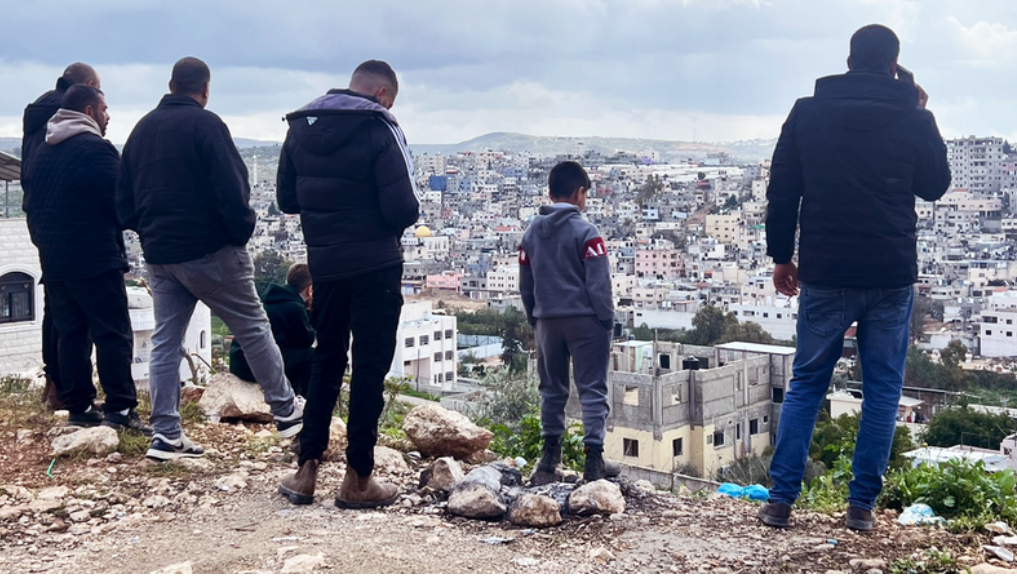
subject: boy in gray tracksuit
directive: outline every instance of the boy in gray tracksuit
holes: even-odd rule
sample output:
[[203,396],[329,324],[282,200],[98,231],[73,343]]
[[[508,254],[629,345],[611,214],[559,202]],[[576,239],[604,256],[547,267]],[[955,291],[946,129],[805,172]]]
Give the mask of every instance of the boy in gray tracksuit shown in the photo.
[[561,462],[561,437],[566,431],[565,407],[570,394],[569,371],[571,357],[576,386],[582,406],[586,455],[584,479],[588,481],[619,475],[619,466],[603,460],[605,424],[609,411],[607,379],[613,321],[614,317],[609,263],[605,244],[595,227],[581,216],[591,184],[588,175],[577,162],[567,161],[556,164],[549,176],[550,197],[555,204],[543,207],[524,235],[519,251],[520,289],[527,319],[535,326],[544,450],[530,481],[535,486],[560,480],[556,468]]

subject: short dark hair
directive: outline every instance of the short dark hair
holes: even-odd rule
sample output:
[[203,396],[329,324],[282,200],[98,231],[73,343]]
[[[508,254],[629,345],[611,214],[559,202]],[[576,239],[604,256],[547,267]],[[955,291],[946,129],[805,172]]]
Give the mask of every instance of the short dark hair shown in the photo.
[[84,113],[86,108],[89,106],[97,107],[103,97],[102,91],[86,84],[76,84],[67,89],[61,101],[60,107],[66,109]]
[[549,181],[550,196],[554,199],[564,199],[569,197],[580,187],[590,188],[591,183],[588,175],[581,165],[574,161],[563,161],[554,166],[551,171],[549,177]]
[[75,84],[85,84],[91,81],[97,80],[97,74],[91,66],[80,62],[76,62],[67,67],[57,82],[57,90],[61,91],[65,91]]
[[304,263],[298,263],[291,266],[287,274],[286,284],[298,290],[298,292],[302,292],[312,285],[312,279],[308,264]]
[[206,63],[195,57],[186,57],[177,61],[174,65],[171,78],[171,91],[175,94],[195,95],[201,94],[205,86],[210,80],[210,70]]
[[360,64],[354,71],[352,77],[354,79],[361,75],[369,75],[374,76],[382,80],[392,88],[397,93],[399,88],[397,78],[395,72],[389,64],[380,60],[369,60]]
[[852,35],[850,42],[850,49],[851,69],[858,70],[887,71],[891,65],[895,63],[899,55],[900,43],[895,33],[888,27],[876,24],[872,24],[861,28]]

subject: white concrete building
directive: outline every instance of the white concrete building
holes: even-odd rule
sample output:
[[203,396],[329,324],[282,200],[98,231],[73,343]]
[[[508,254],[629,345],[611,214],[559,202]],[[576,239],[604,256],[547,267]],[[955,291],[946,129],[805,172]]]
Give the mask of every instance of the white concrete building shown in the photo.
[[444,391],[455,391],[457,378],[457,321],[456,316],[433,314],[431,301],[404,303],[401,313],[395,352],[389,375],[395,377],[409,377],[421,383],[440,388]]
[[43,289],[39,282],[41,271],[38,252],[30,240],[26,219],[0,219],[0,376],[19,373],[41,366],[42,362],[42,335]]
[[983,311],[979,330],[980,350],[980,355],[984,357],[1017,357],[1017,308],[1013,307],[999,308]]

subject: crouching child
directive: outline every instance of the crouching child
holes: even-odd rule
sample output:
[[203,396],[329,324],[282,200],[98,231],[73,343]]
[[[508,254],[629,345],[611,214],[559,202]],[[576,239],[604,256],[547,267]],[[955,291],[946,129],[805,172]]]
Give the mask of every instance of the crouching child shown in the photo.
[[586,171],[577,162],[567,161],[556,165],[548,176],[552,206],[544,206],[525,233],[519,251],[520,289],[527,319],[535,328],[544,450],[531,478],[533,486],[561,480],[557,471],[562,459],[561,437],[566,431],[566,405],[570,392],[570,360],[582,408],[586,457],[583,477],[588,481],[620,475],[620,466],[604,461],[603,452],[606,419],[609,413],[607,374],[614,317],[609,262],[605,245],[595,226],[582,217],[591,183]]

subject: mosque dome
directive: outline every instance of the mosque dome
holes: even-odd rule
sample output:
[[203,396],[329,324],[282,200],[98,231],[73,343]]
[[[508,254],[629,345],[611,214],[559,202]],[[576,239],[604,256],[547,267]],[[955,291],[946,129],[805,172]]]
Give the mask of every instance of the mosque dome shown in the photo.
[[420,225],[422,226],[417,227],[414,234],[415,238],[421,238],[432,237],[432,233],[430,229],[425,225]]

